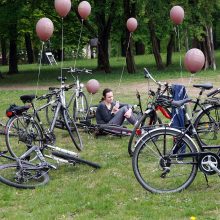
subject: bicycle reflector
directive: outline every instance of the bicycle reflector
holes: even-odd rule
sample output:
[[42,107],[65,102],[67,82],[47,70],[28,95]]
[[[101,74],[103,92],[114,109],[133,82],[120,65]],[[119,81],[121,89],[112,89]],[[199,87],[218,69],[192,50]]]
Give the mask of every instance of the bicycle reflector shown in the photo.
[[136,131],[136,135],[141,136],[142,132],[140,128],[137,128]]

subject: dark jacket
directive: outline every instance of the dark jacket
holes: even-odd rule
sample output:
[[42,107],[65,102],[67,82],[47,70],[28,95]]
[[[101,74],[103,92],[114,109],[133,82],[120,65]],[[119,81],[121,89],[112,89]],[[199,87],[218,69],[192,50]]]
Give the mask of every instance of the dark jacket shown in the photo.
[[[100,102],[97,108],[96,113],[96,120],[97,124],[107,124],[114,116],[114,115],[112,112],[111,114],[113,106],[115,106],[115,102],[113,102],[111,103],[111,107],[109,110],[107,107],[104,102],[105,101],[101,102]],[[124,104],[120,103],[119,106],[120,109],[121,107],[126,106],[130,107],[130,105],[126,104]]]
[[[172,117],[173,123],[172,121],[171,127],[172,127],[176,128],[181,129],[185,128],[185,110],[182,108],[172,108]],[[176,84],[175,84],[171,86],[173,87],[172,88],[173,100],[177,101],[182,100],[188,98],[188,95],[187,95],[185,86]]]

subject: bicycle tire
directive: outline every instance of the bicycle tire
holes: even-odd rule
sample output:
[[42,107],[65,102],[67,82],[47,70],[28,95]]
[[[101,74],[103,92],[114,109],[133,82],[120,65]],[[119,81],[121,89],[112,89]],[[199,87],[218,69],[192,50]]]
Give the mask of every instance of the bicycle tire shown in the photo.
[[[43,135],[41,130],[39,126],[35,121],[31,120],[30,116],[26,115],[22,115],[18,116],[15,116],[9,119],[9,120],[6,125],[6,131],[5,129],[6,134],[5,136],[6,144],[7,148],[12,156],[15,157],[19,157],[29,149],[29,146],[37,145],[38,146],[43,146]],[[32,160],[36,159],[36,153],[34,152],[29,156],[29,160]]]
[[86,96],[83,92],[80,92],[78,97],[75,97],[73,105],[73,118],[75,121],[79,121],[83,119],[86,119],[87,118],[88,108],[89,108],[88,106],[88,102]]
[[[195,178],[198,170],[198,165],[196,157],[184,156],[182,155],[189,153],[196,153],[197,151],[196,147],[191,138],[187,135],[183,136],[181,131],[173,128],[167,128],[161,127],[151,131],[143,136],[139,141],[136,147],[132,160],[132,165],[135,176],[138,181],[142,187],[150,192],[155,193],[172,193],[179,192],[189,187]],[[179,152],[180,154],[182,156],[177,156]]]
[[[22,165],[22,169],[21,174],[19,172],[21,171],[17,168],[19,167],[17,163],[11,163],[9,164],[4,164],[0,165],[0,182],[1,182],[9,186],[10,186],[22,189],[33,189],[37,187],[42,186],[48,183],[49,181],[49,177],[48,173],[39,169],[37,169],[37,166],[31,165]],[[32,175],[31,171],[32,172],[34,173]]]
[[199,139],[203,145],[216,145],[216,141],[219,140],[220,128],[220,105],[215,105],[211,106],[208,106],[205,110],[200,112],[196,118],[194,122],[194,125],[196,130],[198,134]]
[[67,154],[62,152],[53,151],[52,153],[54,156],[62,158],[67,160],[70,161],[71,164],[71,160],[73,162],[85,164],[97,169],[97,168],[101,168],[102,167],[98,164],[94,162],[89,161],[78,157],[76,157],[72,155]]
[[83,149],[83,145],[82,140],[79,133],[78,129],[74,120],[71,119],[71,117],[69,117],[69,114],[67,110],[64,110],[63,112],[63,116],[65,123],[65,125],[68,131],[72,141],[77,149],[80,151],[84,150]]
[[[157,124],[162,124],[162,122],[160,118],[155,115],[157,114],[146,114],[144,113],[140,119],[138,121],[134,127],[130,136],[128,144],[128,152],[130,156],[133,156],[133,153],[135,149],[135,145],[137,141],[141,136],[144,133],[152,129],[152,126]],[[138,135],[137,133],[137,129],[139,129],[140,133]]]

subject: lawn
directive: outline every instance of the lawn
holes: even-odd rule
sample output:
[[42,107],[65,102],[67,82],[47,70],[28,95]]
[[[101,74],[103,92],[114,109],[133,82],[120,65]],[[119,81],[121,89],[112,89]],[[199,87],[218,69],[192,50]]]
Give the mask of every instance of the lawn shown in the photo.
[[[85,149],[81,154],[82,157],[100,163],[102,167],[100,170],[94,171],[89,167],[80,165],[74,167],[66,165],[60,165],[58,170],[49,172],[51,179],[48,185],[34,190],[20,190],[0,184],[0,219],[20,220],[27,219],[90,219],[135,219],[170,220],[179,219],[189,220],[192,215],[197,219],[212,220],[220,219],[220,202],[219,198],[220,178],[215,175],[208,177],[209,181],[209,186],[208,188],[203,174],[199,172],[194,182],[188,189],[181,193],[164,195],[155,195],[148,192],[143,189],[136,180],[133,173],[131,163],[131,158],[128,156],[127,149],[128,138],[123,138],[107,136],[103,136],[96,138],[92,135],[81,133],[85,147]],[[175,57],[175,63],[165,71],[158,71],[155,69],[152,56],[140,56],[136,57],[137,73],[133,74],[124,73],[122,79],[122,84],[118,86],[120,76],[124,62],[124,58],[114,58],[110,60],[113,67],[112,73],[106,74],[100,71],[94,71],[92,77],[87,75],[80,77],[84,83],[90,78],[94,78],[99,80],[101,87],[100,91],[96,94],[92,96],[88,94],[89,99],[95,104],[100,100],[102,89],[106,87],[114,88],[117,97],[123,102],[136,103],[135,90],[141,90],[142,100],[146,100],[146,93],[148,86],[147,80],[143,78],[143,67],[146,66],[153,74],[158,79],[162,81],[177,82],[181,82],[180,75],[180,67],[178,61],[178,53]],[[12,76],[6,76],[6,67],[0,67],[5,77],[0,83],[1,89],[0,97],[1,101],[0,112],[0,118],[4,123],[7,119],[4,112],[11,103],[22,104],[19,100],[20,95],[35,93],[36,82],[38,71],[38,66],[34,64],[19,66],[20,74]],[[43,94],[48,85],[58,85],[56,78],[60,73],[59,66],[43,66],[41,70],[40,81],[40,89],[37,94]],[[204,82],[211,81],[215,86],[219,86],[219,68],[215,72],[210,70],[196,74],[189,85],[191,75],[183,70],[184,82],[187,82],[188,87],[192,89],[192,83],[197,82]],[[79,60],[77,63],[79,67],[84,67],[95,69],[96,65],[96,60]],[[71,147],[71,143],[60,139],[55,143],[59,146],[67,145]],[[5,149],[4,136],[0,136],[1,144],[1,149]],[[64,62],[64,66],[71,66],[74,62]],[[220,63],[220,53],[217,53],[217,64]],[[153,87],[153,82],[149,84]],[[68,81],[71,82],[71,76]]]

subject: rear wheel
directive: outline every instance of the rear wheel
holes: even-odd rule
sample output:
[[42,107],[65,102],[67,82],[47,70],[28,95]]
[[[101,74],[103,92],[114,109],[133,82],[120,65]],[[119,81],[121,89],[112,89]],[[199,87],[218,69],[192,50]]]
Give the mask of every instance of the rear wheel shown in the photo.
[[198,116],[195,121],[194,125],[198,134],[199,138],[204,145],[216,145],[220,137],[220,106],[218,105],[216,106],[211,106],[206,109],[200,114]]
[[[135,176],[140,184],[147,190],[153,193],[169,193],[178,192],[183,190],[187,188],[193,181],[197,173],[198,168],[198,164],[195,157],[187,155],[185,157],[184,154],[188,154],[198,152],[188,136],[183,136],[180,131],[170,128],[159,128],[154,130],[143,136],[137,145],[132,159],[132,163],[133,169]],[[178,156],[179,152],[182,156]]]
[[37,167],[33,165],[28,165],[22,164],[22,168],[17,165],[19,164],[15,163],[11,163],[9,164],[4,164],[0,165],[0,181],[3,183],[13,187],[25,189],[32,189],[46,184],[49,180],[49,176],[47,172],[37,169]]
[[[6,126],[6,137],[5,135],[6,141],[6,145],[10,153],[13,157],[19,157],[28,150],[32,145],[41,146],[39,147],[43,146],[43,135],[40,128],[36,122],[32,120],[31,119],[28,115],[19,115],[21,116],[16,116],[11,118],[8,122]],[[36,154],[34,151],[30,156],[29,160],[32,160],[36,158]]]

